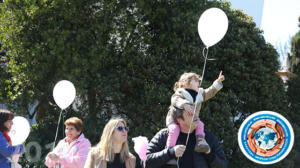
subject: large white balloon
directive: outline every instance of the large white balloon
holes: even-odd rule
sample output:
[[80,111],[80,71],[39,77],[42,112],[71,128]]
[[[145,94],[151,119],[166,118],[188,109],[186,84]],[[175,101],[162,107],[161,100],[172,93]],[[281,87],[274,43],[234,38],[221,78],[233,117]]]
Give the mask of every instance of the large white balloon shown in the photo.
[[63,81],[59,81],[55,86],[53,90],[53,96],[56,103],[62,110],[68,107],[74,100],[76,95],[76,91],[74,86],[71,82],[66,80],[61,80]]
[[221,9],[217,8],[211,8],[204,11],[204,12],[200,17],[198,23],[198,32],[201,39],[207,48],[208,47],[215,45],[217,43],[223,38],[227,31],[228,27],[228,19],[226,15]]
[[24,142],[27,138],[30,132],[30,125],[28,121],[28,120],[23,117],[19,116],[15,116],[13,120],[13,124],[11,129],[9,133],[7,134],[10,136],[12,143],[12,145],[18,145],[24,143]]

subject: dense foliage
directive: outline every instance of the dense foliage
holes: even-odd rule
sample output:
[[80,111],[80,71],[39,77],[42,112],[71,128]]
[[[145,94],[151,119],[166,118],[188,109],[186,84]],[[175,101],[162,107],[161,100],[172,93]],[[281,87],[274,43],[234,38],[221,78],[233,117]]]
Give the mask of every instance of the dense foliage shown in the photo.
[[[290,107],[292,111],[291,115],[291,119],[295,134],[295,142],[294,149],[296,150],[295,157],[295,158],[299,158],[300,156],[300,145],[299,141],[300,135],[300,95],[299,96],[300,90],[300,40],[300,31],[293,36],[291,43],[292,48],[291,67],[291,71],[297,75],[295,78],[291,78],[288,83],[288,93],[289,107]],[[299,167],[300,163],[299,159],[295,159],[295,163],[294,167]]]
[[[146,1],[142,0],[128,1],[78,0],[74,1],[48,0],[23,1],[13,0],[6,0],[1,9],[0,28],[1,49],[5,52],[6,58],[1,68],[7,75],[1,77],[1,101],[6,104],[17,113],[33,117],[28,108],[37,101],[37,105],[33,113],[37,114],[38,125],[34,128],[28,141],[38,141],[43,146],[47,145],[54,137],[59,111],[52,97],[52,90],[56,82],[65,78],[73,82],[77,91],[77,97],[72,106],[65,111],[65,118],[72,116],[77,116],[83,119],[85,124],[85,134],[94,145],[98,142],[104,125],[112,116],[119,115],[125,117],[130,125],[129,142],[132,148],[131,138],[142,134],[150,139],[160,128],[165,127],[165,118],[173,91],[172,87],[182,73],[186,71],[192,71],[201,74],[203,66],[202,50],[203,46],[197,32],[198,19],[205,9],[212,7],[218,7],[224,10],[229,19],[229,26],[228,31],[223,40],[209,49],[209,57],[217,60],[208,62],[204,78],[203,87],[207,87],[217,78],[221,69],[225,76],[224,87],[218,95],[204,104],[200,116],[208,129],[212,130],[223,144],[223,148],[229,160],[229,167],[263,167],[246,159],[239,149],[237,141],[237,132],[242,121],[252,113],[263,110],[276,111],[289,118],[290,112],[286,110],[287,106],[286,96],[281,79],[275,73],[279,67],[277,59],[278,55],[273,47],[265,42],[261,31],[256,27],[252,19],[240,11],[231,9],[229,3],[215,1],[207,2],[203,0],[174,0],[162,1],[156,0]],[[294,156],[290,154],[285,160],[271,167],[291,167]],[[42,148],[42,159],[50,149]],[[43,165],[41,161],[38,163],[26,163],[34,166]]]

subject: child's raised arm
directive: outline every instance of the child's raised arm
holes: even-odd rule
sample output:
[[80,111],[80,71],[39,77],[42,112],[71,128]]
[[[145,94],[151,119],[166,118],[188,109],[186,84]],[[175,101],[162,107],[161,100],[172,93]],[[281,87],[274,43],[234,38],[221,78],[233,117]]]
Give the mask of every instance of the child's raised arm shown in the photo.
[[225,80],[225,76],[221,74],[223,73],[222,72],[221,70],[218,78],[217,81],[220,83]]

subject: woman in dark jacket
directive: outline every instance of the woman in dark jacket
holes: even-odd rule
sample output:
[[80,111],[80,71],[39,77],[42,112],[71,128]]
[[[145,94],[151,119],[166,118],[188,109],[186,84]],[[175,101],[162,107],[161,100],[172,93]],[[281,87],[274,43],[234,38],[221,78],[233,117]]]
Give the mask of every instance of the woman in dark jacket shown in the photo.
[[14,118],[14,114],[11,112],[7,110],[0,109],[0,153],[0,167],[3,168],[11,168],[12,160],[12,156],[15,154],[20,154],[23,150],[23,146],[21,145],[12,146],[12,143],[10,138],[8,135],[9,131],[10,131],[13,124],[12,119]]

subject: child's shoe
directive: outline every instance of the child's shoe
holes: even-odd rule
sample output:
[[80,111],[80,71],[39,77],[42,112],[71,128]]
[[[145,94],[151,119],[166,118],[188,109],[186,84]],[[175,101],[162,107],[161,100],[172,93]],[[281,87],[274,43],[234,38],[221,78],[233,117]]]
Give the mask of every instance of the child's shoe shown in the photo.
[[196,143],[194,151],[197,152],[205,153],[209,153],[210,152],[210,148],[205,139],[203,135],[197,135],[196,138]]

